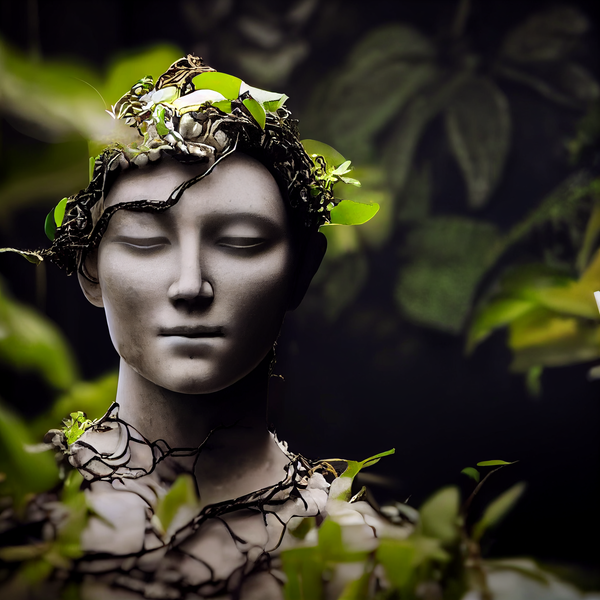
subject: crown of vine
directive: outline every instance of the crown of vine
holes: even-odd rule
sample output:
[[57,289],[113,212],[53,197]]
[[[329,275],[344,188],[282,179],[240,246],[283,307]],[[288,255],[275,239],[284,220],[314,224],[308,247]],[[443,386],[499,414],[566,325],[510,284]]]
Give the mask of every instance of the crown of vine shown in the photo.
[[352,166],[341,154],[325,144],[312,140],[300,141],[296,122],[285,107],[286,95],[253,88],[237,77],[215,71],[193,54],[176,61],[155,83],[150,76],[142,78],[107,111],[112,116],[138,129],[141,141],[128,144],[113,143],[90,161],[90,183],[86,189],[59,202],[46,218],[45,231],[53,243],[50,248],[36,252],[17,251],[34,263],[48,258],[69,272],[82,267],[86,252],[98,244],[112,214],[122,208],[161,211],[176,203],[183,193],[185,186],[164,200],[138,200],[104,208],[104,196],[112,181],[123,169],[143,167],[167,154],[183,162],[205,162],[207,169],[192,184],[210,173],[218,162],[236,150],[253,155],[266,165],[286,192],[286,199],[293,211],[310,227],[332,224],[354,225],[366,222],[378,211],[378,205],[358,203],[335,198],[334,185],[339,182],[360,186],[358,181],[347,176]]

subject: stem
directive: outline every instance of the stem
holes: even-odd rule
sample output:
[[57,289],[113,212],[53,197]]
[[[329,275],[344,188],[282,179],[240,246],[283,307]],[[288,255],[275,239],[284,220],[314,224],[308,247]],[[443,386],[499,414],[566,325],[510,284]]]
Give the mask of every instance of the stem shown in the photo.
[[456,39],[460,38],[463,35],[466,23],[470,12],[471,4],[471,0],[460,0],[456,12],[452,26],[451,30],[452,36]]
[[467,499],[461,509],[461,514],[466,518],[467,513],[472,502],[475,497],[485,482],[492,474],[496,472],[500,469],[508,465],[501,465],[489,472],[479,483],[475,488],[471,494]]

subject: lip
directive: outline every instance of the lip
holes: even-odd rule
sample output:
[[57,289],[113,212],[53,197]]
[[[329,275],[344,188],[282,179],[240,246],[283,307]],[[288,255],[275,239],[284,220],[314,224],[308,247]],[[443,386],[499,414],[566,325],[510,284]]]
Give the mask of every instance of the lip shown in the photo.
[[175,327],[162,329],[159,334],[160,336],[169,337],[203,338],[224,337],[224,328],[221,326],[212,326],[200,325],[194,326],[186,325]]

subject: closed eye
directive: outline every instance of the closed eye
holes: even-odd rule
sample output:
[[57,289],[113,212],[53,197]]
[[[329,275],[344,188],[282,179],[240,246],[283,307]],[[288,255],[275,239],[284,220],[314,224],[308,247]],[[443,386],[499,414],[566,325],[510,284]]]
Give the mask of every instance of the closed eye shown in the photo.
[[225,237],[218,240],[218,245],[228,248],[239,249],[255,249],[263,245],[267,242],[264,238],[250,237]]
[[117,243],[123,244],[132,248],[145,250],[156,249],[170,244],[169,240],[163,237],[147,238],[137,238],[118,236],[113,241]]

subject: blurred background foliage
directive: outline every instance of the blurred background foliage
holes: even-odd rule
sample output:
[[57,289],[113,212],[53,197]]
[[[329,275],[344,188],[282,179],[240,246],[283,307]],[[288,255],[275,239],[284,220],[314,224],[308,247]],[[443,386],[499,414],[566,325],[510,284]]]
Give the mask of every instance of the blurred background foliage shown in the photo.
[[[342,197],[380,203],[380,215],[362,227],[327,226],[329,253],[301,308],[287,320],[277,353],[286,385],[274,380],[271,416],[281,436],[309,457],[366,456],[394,444],[399,452],[360,477],[380,500],[401,499],[419,505],[433,490],[456,479],[456,472],[482,455],[520,458],[515,477],[529,481],[528,491],[505,525],[504,534],[486,542],[492,555],[531,553],[544,559],[594,565],[598,560],[599,451],[596,433],[600,419],[595,363],[600,357],[599,317],[592,294],[600,285],[600,226],[598,33],[591,2],[429,0],[404,3],[300,0],[283,4],[267,0],[181,0],[168,6],[149,0],[143,10],[154,25],[141,29],[135,5],[106,0],[88,6],[38,0],[23,4],[3,3],[0,10],[0,245],[33,248],[44,246],[43,219],[55,202],[87,185],[88,160],[110,137],[114,123],[104,111],[143,74],[157,75],[184,52],[195,52],[221,71],[236,73],[255,86],[286,92],[305,138],[321,139],[352,159],[363,187],[340,189]],[[100,313],[85,303],[76,282],[49,266],[34,267],[16,256],[0,255],[0,361],[3,428],[0,438],[0,484],[21,498],[42,488],[57,475],[47,463],[48,481],[29,476],[23,461],[44,461],[46,455],[25,453],[15,439],[32,444],[74,410],[85,410],[91,418],[101,415],[114,398],[116,360]],[[513,482],[502,472],[491,495]],[[10,475],[15,463],[23,477]]]

